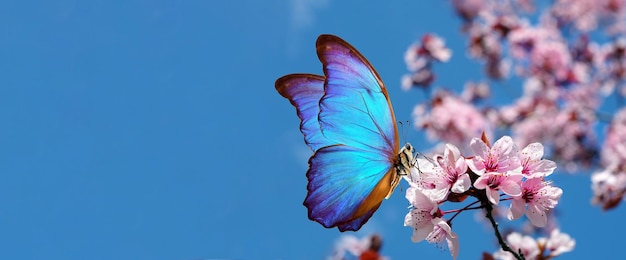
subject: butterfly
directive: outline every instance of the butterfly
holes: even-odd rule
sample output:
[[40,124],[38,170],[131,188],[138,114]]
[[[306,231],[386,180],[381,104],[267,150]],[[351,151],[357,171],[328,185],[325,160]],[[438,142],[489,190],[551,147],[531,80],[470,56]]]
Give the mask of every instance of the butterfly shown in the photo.
[[295,108],[298,116],[301,120],[300,126],[305,142],[314,152],[309,161],[307,195],[303,203],[308,209],[308,218],[328,228],[336,227],[341,231],[355,231],[361,228],[381,205],[383,199],[389,198],[403,175],[409,175],[414,148],[408,142],[401,150],[395,117],[387,91],[379,75],[365,57],[347,42],[334,35],[320,35],[316,43],[317,55],[323,65],[324,76],[311,74],[289,74],[276,80],[275,87],[279,94],[288,99]]

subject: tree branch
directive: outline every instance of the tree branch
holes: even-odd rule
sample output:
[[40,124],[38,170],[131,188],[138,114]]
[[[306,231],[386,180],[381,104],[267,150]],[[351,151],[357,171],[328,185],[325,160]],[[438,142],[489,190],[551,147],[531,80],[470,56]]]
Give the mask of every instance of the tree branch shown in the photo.
[[514,252],[506,243],[503,239],[499,231],[498,226],[492,214],[493,208],[493,206],[487,201],[483,201],[483,204],[485,208],[486,212],[486,216],[490,221],[494,230],[494,232],[502,249],[505,251],[510,252],[516,259],[521,260],[525,260],[524,255],[519,252]]

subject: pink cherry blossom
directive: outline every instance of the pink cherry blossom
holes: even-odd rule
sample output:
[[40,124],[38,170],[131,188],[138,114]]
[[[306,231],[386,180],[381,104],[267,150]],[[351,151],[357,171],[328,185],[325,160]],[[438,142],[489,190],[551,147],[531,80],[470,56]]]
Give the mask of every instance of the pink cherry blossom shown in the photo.
[[408,75],[404,75],[402,79],[402,88],[408,91],[411,87],[416,86],[429,87],[432,82],[434,81],[435,77],[431,69],[433,62],[447,62],[450,58],[452,54],[451,50],[446,47],[443,39],[433,34],[425,34],[419,44],[414,44],[409,47],[405,54],[405,62],[408,68],[412,73]]
[[448,247],[454,259],[456,259],[458,252],[458,237],[451,229],[450,225],[446,221],[442,219],[443,213],[439,209],[437,203],[433,201],[426,195],[413,183],[411,183],[411,187],[407,189],[406,196],[407,200],[411,203],[412,207],[410,211],[405,217],[404,225],[414,228],[413,234],[411,238],[413,242],[418,242],[425,240],[431,243],[440,243],[444,239],[447,241]]
[[551,14],[563,24],[573,24],[579,30],[584,32],[593,30],[598,26],[598,9],[596,8],[601,1],[595,0],[557,0],[552,7]]
[[518,173],[513,172],[509,173],[487,172],[479,177],[474,183],[474,187],[481,190],[484,189],[486,190],[487,197],[492,204],[496,205],[500,202],[500,197],[499,190],[506,194],[510,196],[520,196],[522,192],[520,185],[522,179],[522,175]]
[[549,175],[553,172],[556,167],[556,163],[550,160],[542,159],[543,155],[543,145],[539,143],[532,143],[527,146],[521,151],[520,156],[521,163],[522,167],[522,173],[524,177],[529,178],[541,177],[545,177]]
[[[515,232],[511,232],[506,238],[508,244],[513,251],[517,252],[521,251],[522,255],[527,259],[534,259],[538,256],[540,252],[538,244],[532,237],[528,236],[523,236],[522,234]],[[516,258],[509,252],[508,252],[501,249],[497,252],[493,254],[496,259],[507,260],[515,260]]]
[[413,71],[418,71],[423,69],[428,66],[429,58],[431,58],[427,55],[425,55],[425,51],[423,51],[423,46],[415,44],[409,47],[405,53],[404,59],[408,70]]
[[[551,251],[549,255],[552,257],[554,257],[573,250],[575,246],[575,240],[571,238],[568,234],[562,233],[557,229],[552,230],[548,239],[547,240],[543,239],[539,240],[539,242],[545,245],[546,250],[550,250]],[[546,241],[545,243],[542,241]]]
[[594,196],[592,200],[593,203],[602,205],[604,209],[609,209],[615,207],[621,202],[625,192],[626,192],[626,172],[617,170],[617,168],[613,165],[593,174],[591,178]]
[[422,39],[423,52],[427,55],[440,62],[447,62],[451,57],[452,51],[445,46],[445,41],[441,38],[434,34],[426,34]]
[[473,138],[470,144],[470,147],[475,155],[468,160],[468,166],[472,171],[478,175],[482,175],[487,172],[496,173],[506,173],[518,169],[520,165],[517,148],[510,136],[504,136],[496,141],[492,147],[490,147],[482,140],[478,138]]
[[560,188],[552,186],[541,178],[533,178],[527,180],[522,183],[522,192],[520,196],[514,196],[507,216],[510,220],[517,219],[525,213],[532,224],[538,227],[544,227],[547,223],[547,211],[548,211],[556,206],[563,192]]
[[442,175],[443,175],[443,170],[440,166],[436,164],[434,160],[427,158],[418,158],[416,161],[415,167],[411,168],[410,175],[404,177],[405,180],[410,183],[412,187],[419,189],[421,193],[425,195],[435,202],[440,202],[445,200],[445,195],[447,195],[447,190],[442,190],[439,183]]
[[517,111],[521,114],[531,114],[522,119],[518,119],[511,127],[518,144],[527,144],[537,140],[544,140],[551,143],[552,149],[553,157],[558,158],[566,166],[574,163],[583,165],[589,162],[595,153],[594,143],[595,137],[593,133],[593,119],[587,118],[585,114],[571,108],[558,108],[554,102],[535,99],[530,103],[536,106],[534,111]]
[[549,75],[549,77],[553,77],[558,81],[563,81],[567,80],[571,63],[571,57],[566,44],[561,41],[543,41],[535,45],[530,58],[531,66],[531,70],[536,73],[540,73],[544,75]]
[[626,108],[623,108],[616,113],[606,134],[601,156],[603,169],[597,172],[592,175],[592,189],[594,193],[593,203],[600,204],[606,209],[612,208],[618,204],[626,191]]
[[456,193],[462,193],[468,190],[470,186],[470,179],[468,174],[466,173],[467,169],[467,165],[464,157],[460,153],[459,149],[455,146],[451,144],[446,144],[443,156],[436,157],[436,161],[443,170],[442,183],[441,187]]
[[462,193],[468,190],[471,184],[471,181],[468,174],[466,173],[467,169],[465,158],[460,155],[459,149],[455,146],[450,144],[446,144],[444,154],[435,156],[433,162],[425,159],[418,159],[417,164],[417,170],[419,177],[415,178],[412,176],[410,181],[415,182],[420,189],[433,201],[440,202],[445,200],[450,191],[457,193]]
[[437,244],[441,243],[445,239],[447,243],[448,248],[454,260],[457,258],[459,250],[459,244],[457,235],[452,230],[449,224],[444,220],[440,218],[433,219],[434,228],[432,232],[426,237],[426,241],[432,244]]
[[416,127],[420,129],[425,129],[428,136],[432,139],[437,139],[457,145],[466,144],[472,137],[479,136],[485,130],[489,135],[489,129],[488,122],[485,116],[472,105],[447,92],[441,91],[436,94],[430,105],[430,111],[426,107],[420,105],[416,106],[413,112]]
[[623,22],[625,5],[624,0],[560,0],[555,2],[550,13],[557,18],[563,26],[572,24],[577,29],[583,32],[587,32],[595,29],[602,24],[607,24],[608,30],[609,33],[621,32],[616,29],[618,23]]
[[439,211],[437,203],[433,201],[421,191],[418,187],[411,183],[411,187],[407,188],[406,196],[407,200],[411,203],[412,207],[410,211],[405,217],[404,225],[412,227],[414,230],[412,238],[412,242],[418,242],[425,239],[433,230],[434,224],[438,221],[433,219],[439,218],[443,214]]
[[547,28],[543,27],[537,27],[531,26],[525,25],[527,26],[521,26],[514,30],[509,33],[507,39],[511,47],[510,52],[513,58],[520,59],[525,59],[534,50],[535,46],[546,40],[551,39],[557,35],[559,35],[551,31]]

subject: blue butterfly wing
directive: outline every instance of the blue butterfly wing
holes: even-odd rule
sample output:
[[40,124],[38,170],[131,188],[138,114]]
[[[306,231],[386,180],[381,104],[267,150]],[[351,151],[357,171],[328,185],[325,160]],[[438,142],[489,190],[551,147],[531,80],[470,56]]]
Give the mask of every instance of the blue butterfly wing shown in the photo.
[[324,94],[324,77],[318,75],[308,74],[291,74],[281,77],[276,81],[275,86],[278,92],[284,97],[290,100],[291,104],[296,108],[298,116],[301,120],[300,129],[304,136],[306,144],[314,151],[322,147],[335,144],[327,140],[322,134],[318,120],[319,110],[319,102]]
[[309,210],[309,218],[320,223],[328,228],[337,226],[341,231],[350,230],[358,230],[372,215],[380,205],[383,199],[388,193],[391,188],[391,180],[396,174],[392,170],[387,158],[382,157],[378,154],[362,150],[362,149],[344,145],[335,145],[319,149],[309,161],[310,167],[307,174],[309,180],[308,191],[304,204]]
[[281,95],[289,99],[296,108],[301,121],[301,130],[305,137],[305,141],[315,152],[309,161],[307,195],[304,204],[308,209],[310,219],[318,222],[327,227],[337,227],[342,231],[359,229],[376,211],[387,194],[394,188],[392,184],[398,177],[393,166],[399,147],[399,141],[393,111],[385,88],[378,74],[365,58],[349,44],[336,36],[322,34],[317,41],[317,54],[323,64],[325,77],[308,74],[291,74],[277,80],[276,88]]
[[310,160],[308,194],[304,203],[309,209],[309,218],[318,221],[327,227],[338,226],[341,231],[350,230],[358,230],[378,208],[385,197],[393,188],[392,181],[397,177],[393,164],[399,150],[399,141],[395,117],[386,89],[380,77],[368,61],[352,46],[338,37],[330,35],[321,35],[317,41],[317,54],[323,65],[325,77],[325,93],[319,104],[320,110],[318,118],[322,134],[328,139],[341,145],[319,149]]
[[387,91],[377,73],[367,60],[353,47],[338,37],[330,35],[321,35],[317,41],[317,54],[324,66],[324,73],[326,77],[325,88],[325,94],[320,101],[319,121],[323,135],[330,139],[349,146],[358,147],[379,153],[385,157],[392,158],[397,154],[399,147],[399,139],[395,119]]

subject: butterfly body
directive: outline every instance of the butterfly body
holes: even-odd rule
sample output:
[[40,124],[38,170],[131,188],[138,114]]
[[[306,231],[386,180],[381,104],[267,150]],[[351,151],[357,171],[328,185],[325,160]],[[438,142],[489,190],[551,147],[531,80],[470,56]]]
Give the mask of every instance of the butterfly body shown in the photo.
[[292,74],[279,78],[275,83],[277,91],[294,105],[301,121],[300,128],[307,144],[314,152],[309,161],[307,195],[303,204],[308,208],[309,218],[328,228],[337,227],[342,231],[359,229],[379,207],[383,199],[388,198],[399,183],[401,175],[408,175],[413,155],[413,148],[409,143],[400,149],[398,133],[395,118],[387,92],[378,74],[366,59],[352,46],[338,37],[330,35],[320,35],[316,43],[318,56],[323,65],[324,76],[309,74]]

